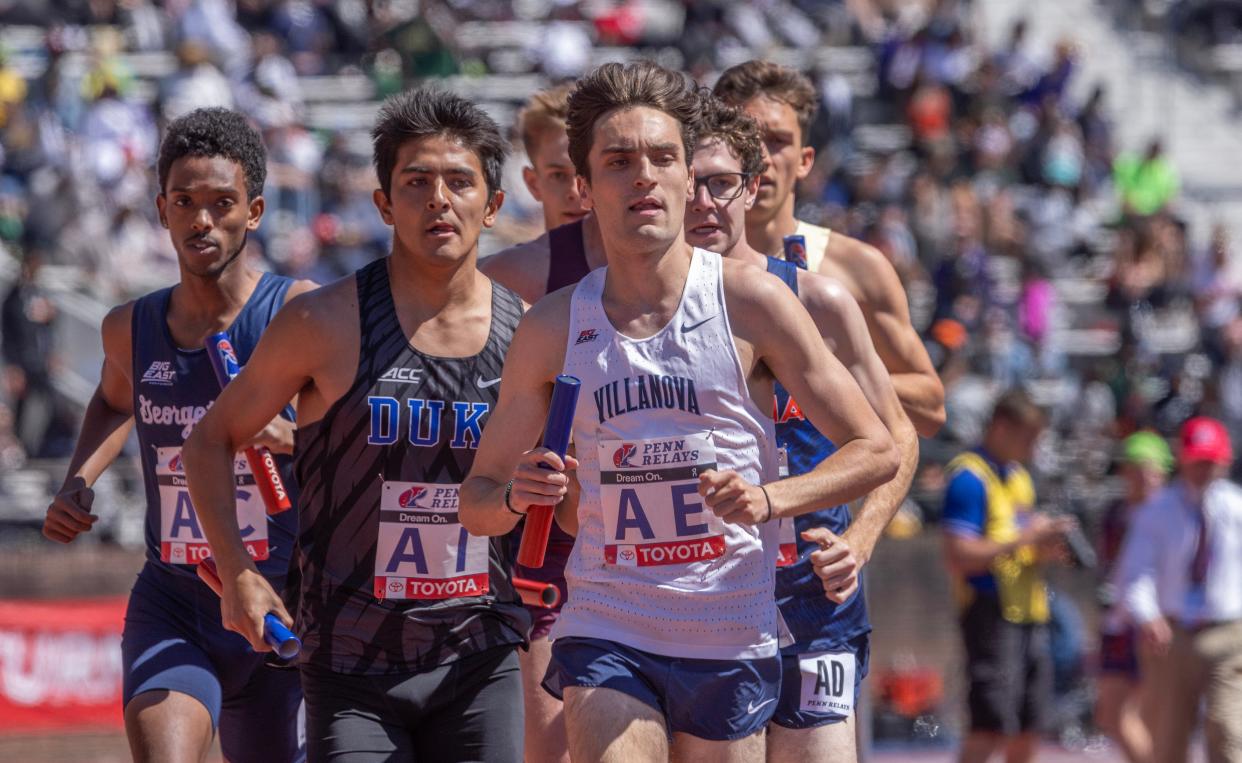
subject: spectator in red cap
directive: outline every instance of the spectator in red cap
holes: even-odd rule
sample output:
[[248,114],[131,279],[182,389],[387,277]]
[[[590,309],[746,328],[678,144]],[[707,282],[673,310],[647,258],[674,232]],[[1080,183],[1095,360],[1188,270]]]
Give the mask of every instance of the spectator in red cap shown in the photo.
[[1226,427],[1214,419],[1199,417],[1188,420],[1181,430],[1178,477],[1140,509],[1122,552],[1118,579],[1125,605],[1149,648],[1165,656],[1154,678],[1159,707],[1156,716],[1154,760],[1166,763],[1186,761],[1188,740],[1198,720],[1201,699],[1206,701],[1205,736],[1210,763],[1242,762],[1242,488],[1224,478],[1234,458]]

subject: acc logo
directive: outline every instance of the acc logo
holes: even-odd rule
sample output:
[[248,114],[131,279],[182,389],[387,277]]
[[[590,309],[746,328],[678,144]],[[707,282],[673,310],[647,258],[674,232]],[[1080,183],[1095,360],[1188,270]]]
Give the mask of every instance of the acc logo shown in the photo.
[[404,588],[403,584],[399,581],[393,580],[388,583],[388,590],[394,592],[399,592]]
[[417,501],[426,491],[426,487],[412,487],[401,494],[398,499],[399,506],[402,508],[425,508],[418,505]]
[[181,455],[178,453],[171,458],[168,464],[168,471],[175,473],[181,473],[184,471],[182,462]]
[[597,330],[592,328],[593,329],[586,329],[581,331],[575,343],[577,345],[597,339],[599,335]]
[[623,443],[620,448],[615,451],[613,457],[613,463],[616,468],[635,468],[630,460],[636,452],[636,445],[628,443]]

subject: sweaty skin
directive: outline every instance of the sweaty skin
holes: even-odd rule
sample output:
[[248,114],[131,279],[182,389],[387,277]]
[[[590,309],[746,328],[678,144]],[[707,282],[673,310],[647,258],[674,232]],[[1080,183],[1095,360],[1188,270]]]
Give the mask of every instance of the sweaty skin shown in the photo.
[[[247,233],[258,228],[264,209],[263,197],[248,199],[243,167],[226,158],[185,156],[172,162],[164,191],[155,199],[159,215],[177,254],[181,279],[171,295],[167,317],[168,329],[179,348],[199,348],[206,336],[227,329],[236,319],[259,282],[260,274],[247,266],[241,252]],[[133,301],[114,308],[104,317],[101,328],[104,357],[99,382],[85,412],[78,440],[63,484],[47,510],[43,531],[46,538],[68,544],[83,532],[89,532],[98,518],[91,513],[94,484],[120,454],[134,425],[133,395]],[[135,761],[200,759],[209,749],[212,732],[210,715],[199,700],[185,693],[161,690],[137,694],[125,708],[126,731]],[[293,425],[276,413],[255,427],[255,435],[240,445],[262,444],[281,454],[293,451]],[[316,288],[312,281],[299,281],[290,286],[286,300]]]
[[[868,495],[848,528],[840,537],[821,527],[809,530],[803,538],[820,543],[822,550],[812,553],[812,562],[830,600],[841,604],[857,589],[859,571],[868,561],[880,536],[908,493],[918,461],[918,438],[895,393],[886,369],[873,348],[863,316],[853,298],[840,283],[819,274],[798,271],[798,297],[811,316],[826,345],[851,374],[893,438],[900,452],[901,466],[895,478]],[[754,204],[759,178],[752,178],[740,196],[732,200],[714,199],[703,185],[698,186],[686,212],[686,236],[688,243],[717,252],[726,258],[766,270],[766,257],[749,246],[745,236],[746,211]],[[709,139],[698,144],[692,165],[698,178],[721,173],[741,173],[742,163],[723,140]]]
[[[905,292],[893,266],[878,249],[835,232],[830,237],[818,272],[843,284],[861,308],[877,353],[890,373],[891,382],[904,409],[920,435],[930,437],[938,431],[945,419],[943,387],[923,344],[911,323]],[[815,149],[804,145],[795,110],[786,103],[761,95],[739,105],[760,123],[770,165],[761,177],[755,203],[746,218],[746,239],[755,250],[770,256],[783,257],[783,237],[794,233],[798,224],[794,215],[796,183],[808,175],[814,163]]]
[[[899,461],[892,439],[849,374],[828,351],[804,307],[778,279],[741,264],[724,261],[723,274],[726,308],[749,391],[760,410],[770,410],[775,377],[800,400],[810,421],[843,447],[809,474],[767,484],[772,517],[792,516],[860,496],[893,478]],[[581,186],[605,236],[608,266],[602,301],[606,316],[619,333],[632,338],[649,337],[664,327],[677,311],[693,254],[683,235],[685,207],[694,187],[677,121],[660,110],[640,106],[611,110],[594,124],[587,176]],[[498,534],[512,527],[514,517],[505,505],[505,484],[513,478],[510,503],[518,512],[537,504],[557,503],[557,521],[571,533],[576,530],[576,501],[560,501],[567,491],[566,464],[545,449],[527,449],[543,428],[554,378],[563,366],[573,289],[565,288],[547,297],[530,310],[516,331],[509,356],[522,361],[507,363],[501,394],[460,495],[460,522],[473,534]],[[663,720],[616,690],[567,687],[565,694],[571,757],[583,760],[621,760],[619,750],[658,754],[665,749]],[[727,522],[757,525],[769,515],[763,491],[733,472],[706,471],[699,479],[705,506]],[[677,733],[669,750],[677,759],[752,760],[761,734],[731,742],[715,742]]]
[[[211,544],[224,589],[221,607],[224,626],[243,635],[257,651],[271,651],[262,638],[264,614],[274,612],[290,626],[292,622],[280,599],[254,567],[231,514],[230,455],[295,395],[298,401],[298,420],[306,424],[318,421],[352,386],[360,350],[357,291],[353,275],[290,302],[275,318],[244,369],[195,428],[182,453],[190,490],[204,532]],[[405,142],[398,151],[390,194],[377,189],[373,198],[383,220],[394,228],[393,253],[388,265],[397,317],[412,344],[425,353],[453,358],[478,354],[486,343],[491,323],[491,282],[474,268],[480,229],[493,226],[504,195],[499,189],[489,196],[478,155],[455,138],[434,134]]]

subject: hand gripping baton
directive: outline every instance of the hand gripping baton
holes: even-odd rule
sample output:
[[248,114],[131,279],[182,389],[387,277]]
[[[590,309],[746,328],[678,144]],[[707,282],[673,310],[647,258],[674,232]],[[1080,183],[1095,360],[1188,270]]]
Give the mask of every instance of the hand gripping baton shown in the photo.
[[[564,459],[568,447],[574,414],[580,389],[580,380],[573,376],[563,374],[556,377],[543,438],[543,446]],[[554,507],[550,505],[530,507],[525,518],[525,524],[517,557],[518,564],[532,568],[542,568],[554,515]]]
[[[257,488],[269,514],[278,514],[291,508],[291,503],[272,453],[266,447],[248,447],[243,451],[255,479]],[[230,341],[226,333],[220,332],[208,337],[205,342],[211,364],[221,389],[241,371],[240,366]]]
[[559,602],[561,597],[559,588],[555,584],[540,582],[514,576],[512,580],[515,588],[525,605],[534,607],[553,609]]
[[[289,629],[272,613],[267,613],[264,618],[264,639],[273,649],[278,656],[285,660],[293,659],[300,653],[301,643],[297,636]],[[214,560],[209,556],[200,562],[197,567],[197,574],[217,595],[222,597],[223,589]]]

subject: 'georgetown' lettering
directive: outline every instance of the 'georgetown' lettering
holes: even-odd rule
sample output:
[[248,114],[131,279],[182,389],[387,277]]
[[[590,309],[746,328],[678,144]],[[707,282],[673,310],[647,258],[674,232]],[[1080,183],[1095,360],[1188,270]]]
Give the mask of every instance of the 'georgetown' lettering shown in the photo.
[[696,414],[700,413],[694,381],[690,378],[653,374],[620,379],[607,383],[593,392],[600,424],[610,418],[633,411],[660,408],[676,408]]
[[140,394],[138,398],[139,404],[139,418],[144,424],[153,425],[170,425],[182,427],[181,436],[183,440],[188,438],[194,425],[203,418],[210,407],[211,403],[206,406],[178,406],[158,405]]

